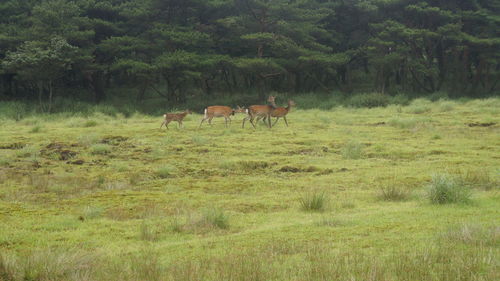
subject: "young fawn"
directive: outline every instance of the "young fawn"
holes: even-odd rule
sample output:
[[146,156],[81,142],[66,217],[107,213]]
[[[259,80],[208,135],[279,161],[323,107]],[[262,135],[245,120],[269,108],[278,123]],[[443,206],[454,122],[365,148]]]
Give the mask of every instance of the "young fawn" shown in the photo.
[[292,107],[296,105],[294,101],[290,100],[288,100],[288,104],[287,107],[276,107],[273,100],[273,106],[275,107],[271,112],[270,116],[272,117],[276,117],[276,119],[274,123],[271,125],[273,126],[277,123],[280,118],[283,118],[287,127],[288,127],[287,118],[286,120],[286,115],[290,112]]
[[211,122],[214,117],[224,117],[225,119],[225,126],[228,127],[228,120],[231,124],[231,120],[230,116],[235,114],[236,113],[241,113],[245,112],[245,108],[243,108],[239,106],[235,109],[232,108],[227,106],[210,106],[204,109],[204,116],[200,123],[199,127],[199,129],[206,119],[211,126]]
[[186,111],[179,113],[168,113],[164,114],[164,120],[160,127],[160,130],[163,125],[168,129],[168,124],[173,121],[177,121],[179,125],[179,129],[182,125],[183,126],[182,122],[184,118],[185,118],[187,114],[191,114],[192,113],[190,110],[186,110]]
[[274,96],[269,96],[268,101],[271,105],[253,105],[249,107],[246,111],[247,115],[248,116],[243,119],[242,128],[244,128],[245,120],[249,120],[253,127],[256,128],[254,123],[254,119],[257,118],[267,117],[268,123],[268,127],[271,128],[270,115],[275,106],[274,102],[275,98]]

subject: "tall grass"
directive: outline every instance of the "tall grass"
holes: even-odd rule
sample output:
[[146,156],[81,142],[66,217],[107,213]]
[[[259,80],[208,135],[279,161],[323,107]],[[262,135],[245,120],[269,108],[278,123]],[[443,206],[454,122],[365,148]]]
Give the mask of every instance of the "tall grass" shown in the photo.
[[458,203],[469,203],[471,200],[471,193],[470,189],[459,181],[446,174],[437,174],[432,177],[432,180],[429,186],[427,195],[431,203],[437,204]]
[[382,186],[379,190],[378,198],[381,200],[388,201],[403,201],[408,200],[411,196],[411,191],[409,188],[392,184],[387,186]]
[[328,197],[326,193],[322,192],[314,192],[306,194],[300,199],[300,205],[302,210],[307,211],[324,211],[326,207],[328,201]]
[[361,159],[363,156],[363,145],[357,141],[350,141],[342,148],[341,153],[344,159]]

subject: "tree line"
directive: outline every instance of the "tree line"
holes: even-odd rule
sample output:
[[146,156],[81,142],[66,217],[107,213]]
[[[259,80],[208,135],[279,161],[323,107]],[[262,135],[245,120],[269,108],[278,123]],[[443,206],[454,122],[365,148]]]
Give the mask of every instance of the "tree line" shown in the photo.
[[194,97],[213,97],[222,93],[236,95],[250,91],[262,100],[271,91],[292,93],[377,92],[393,95],[400,93],[429,94],[440,91],[475,97],[499,93],[500,74],[500,0],[430,0],[424,1],[404,0],[96,0],[4,0],[0,4],[0,100],[37,100],[48,112],[54,98],[61,97],[98,102],[108,99],[111,88],[126,88],[128,97],[139,102],[152,96],[162,98],[171,103],[183,103]]

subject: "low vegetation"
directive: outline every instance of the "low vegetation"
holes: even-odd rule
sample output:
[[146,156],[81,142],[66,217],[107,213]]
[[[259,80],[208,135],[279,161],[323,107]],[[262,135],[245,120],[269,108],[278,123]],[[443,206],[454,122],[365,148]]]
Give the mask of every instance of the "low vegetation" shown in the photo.
[[444,174],[437,174],[432,177],[432,180],[428,188],[428,193],[427,195],[431,203],[437,204],[458,203],[469,203],[471,200],[471,190],[465,185],[460,181],[448,175]]
[[[225,128],[223,119],[214,119],[212,126],[198,127],[202,112],[185,117],[184,128],[158,129],[164,118],[136,113],[115,117],[98,112],[53,115],[0,117],[0,280],[96,280],[425,280],[498,280],[499,237],[498,212],[498,161],[499,99],[445,102],[436,96],[436,101],[365,108],[337,106],[332,100],[329,110],[309,109],[297,108],[288,114],[289,128],[283,124],[269,129],[260,121],[255,128],[241,128],[242,113],[234,115],[231,127]],[[423,105],[431,109],[417,114],[414,107]],[[83,126],[88,119],[98,121],[93,127]],[[102,107],[103,111],[114,114],[112,108]],[[35,126],[41,126],[39,132],[31,132]]]

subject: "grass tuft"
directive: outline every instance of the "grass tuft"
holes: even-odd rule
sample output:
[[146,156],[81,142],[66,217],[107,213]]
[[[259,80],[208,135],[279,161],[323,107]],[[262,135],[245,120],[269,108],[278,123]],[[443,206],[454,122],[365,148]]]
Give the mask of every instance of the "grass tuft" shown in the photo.
[[174,167],[170,165],[163,165],[163,166],[158,168],[155,172],[155,175],[160,178],[167,178],[172,177],[175,171],[175,167]]
[[98,125],[97,121],[93,120],[88,120],[83,123],[83,127],[89,128],[87,127],[94,127]]
[[28,132],[33,133],[37,133],[41,132],[43,127],[39,125],[35,126]]
[[471,200],[471,193],[470,189],[459,181],[455,179],[448,175],[441,174],[437,174],[432,177],[432,181],[428,188],[427,196],[431,202],[431,203],[436,204],[461,203],[469,203]]
[[315,192],[307,194],[300,199],[300,205],[302,210],[307,211],[316,211],[320,212],[325,211],[328,200],[328,196],[323,192]]
[[91,153],[95,155],[105,155],[110,153],[112,147],[106,144],[95,144],[90,147],[90,149]]
[[343,147],[341,153],[344,159],[361,159],[363,156],[363,145],[360,143],[356,141],[350,141]]
[[404,201],[408,200],[411,196],[411,190],[406,187],[402,187],[397,185],[388,185],[390,186],[385,186],[381,187],[378,194],[378,198],[381,200],[386,201]]

